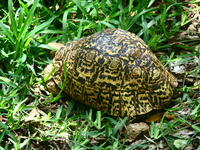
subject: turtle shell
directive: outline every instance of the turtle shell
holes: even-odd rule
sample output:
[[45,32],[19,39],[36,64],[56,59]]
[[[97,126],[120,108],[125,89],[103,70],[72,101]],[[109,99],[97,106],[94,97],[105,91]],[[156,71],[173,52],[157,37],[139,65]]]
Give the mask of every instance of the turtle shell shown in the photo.
[[[161,109],[167,106],[170,102],[174,92],[174,87],[178,85],[176,78],[167,71],[148,47],[139,37],[132,33],[119,29],[106,29],[86,37],[73,41],[67,43],[60,47],[56,53],[52,63],[48,66],[46,70],[56,68],[55,72],[52,75],[51,81],[56,85],[62,84],[64,87],[64,91],[74,99],[98,110],[105,111],[111,115],[124,117],[127,116],[134,116],[144,114],[154,109]],[[55,87],[52,86],[47,86],[50,91]]]

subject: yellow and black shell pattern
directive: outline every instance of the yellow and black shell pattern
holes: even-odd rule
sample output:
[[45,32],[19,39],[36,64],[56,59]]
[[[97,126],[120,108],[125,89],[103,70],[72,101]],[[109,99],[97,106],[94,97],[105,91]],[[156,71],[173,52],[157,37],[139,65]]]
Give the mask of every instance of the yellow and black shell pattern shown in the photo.
[[[98,110],[105,111],[111,115],[124,117],[127,116],[135,116],[144,114],[154,109],[161,109],[165,107],[169,104],[174,92],[174,87],[178,85],[176,78],[167,71],[148,47],[139,37],[132,33],[119,29],[106,29],[89,36],[73,41],[67,43],[57,51],[53,60],[51,66],[57,68],[53,75],[53,81],[58,85],[64,82],[64,72],[68,72],[68,77],[65,83],[63,83],[65,87],[64,91],[74,99]],[[63,67],[65,63],[67,66]]]

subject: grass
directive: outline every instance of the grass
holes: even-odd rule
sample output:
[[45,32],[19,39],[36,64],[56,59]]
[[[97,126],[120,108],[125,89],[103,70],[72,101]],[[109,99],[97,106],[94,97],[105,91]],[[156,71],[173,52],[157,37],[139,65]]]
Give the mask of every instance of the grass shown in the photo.
[[[181,3],[177,3],[171,0],[166,0],[161,4],[157,4],[155,0],[131,0],[122,2],[118,0],[89,1],[79,0],[68,1],[60,0],[45,1],[39,0],[20,0],[16,1],[8,0],[8,2],[3,2],[0,7],[0,75],[0,149],[31,149],[31,147],[37,148],[42,145],[47,149],[58,149],[59,146],[74,149],[127,149],[138,149],[142,147],[148,147],[148,142],[155,143],[163,138],[171,149],[182,149],[181,143],[187,143],[183,146],[190,145],[193,139],[197,139],[200,131],[199,124],[200,113],[199,109],[200,105],[200,98],[193,95],[199,94],[199,90],[193,90],[194,86],[186,83],[186,76],[192,74],[198,82],[199,76],[198,70],[200,65],[199,50],[194,47],[199,44],[199,40],[187,40],[181,42],[190,45],[188,46],[178,44],[174,45],[166,43],[169,38],[179,32],[183,31],[182,27],[196,18],[188,19],[187,13],[200,9],[198,8],[191,9]],[[120,28],[134,33],[141,37],[154,52],[164,52],[167,54],[159,58],[167,68],[173,61],[177,65],[186,64],[192,61],[195,55],[198,59],[198,67],[182,74],[182,84],[177,90],[182,93],[176,100],[176,106],[168,109],[166,113],[176,115],[174,122],[166,120],[164,116],[160,122],[150,124],[150,136],[145,139],[141,143],[132,145],[126,142],[126,137],[122,137],[120,133],[120,127],[126,126],[126,118],[107,116],[102,112],[93,110],[78,103],[73,101],[69,104],[65,103],[62,93],[55,98],[52,94],[40,89],[40,84],[45,86],[44,82],[43,73],[44,67],[52,61],[47,50],[47,43],[54,42],[60,42],[65,43],[99,31],[107,28]],[[185,129],[190,129],[194,133],[188,138],[183,138],[172,134]],[[182,48],[188,49],[194,53],[186,54],[181,52],[177,57],[174,51],[170,52],[173,48],[177,49]],[[191,110],[185,115],[180,115],[176,112],[187,107]],[[185,106],[181,104],[185,102],[189,104]],[[189,3],[199,3],[194,0]],[[173,7],[177,11],[170,11]],[[73,110],[77,111],[73,115]]]

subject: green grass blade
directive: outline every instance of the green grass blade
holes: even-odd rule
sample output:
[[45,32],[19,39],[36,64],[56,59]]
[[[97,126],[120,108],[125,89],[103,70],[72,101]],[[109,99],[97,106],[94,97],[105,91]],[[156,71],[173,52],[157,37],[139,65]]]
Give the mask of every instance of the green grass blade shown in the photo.
[[80,10],[87,16],[88,14],[83,6],[82,6],[80,1],[78,0],[74,0],[74,1]]
[[11,80],[5,77],[0,76],[0,80],[4,81],[5,82],[11,82]]
[[56,121],[60,119],[61,114],[63,110],[63,105],[61,105],[58,109],[54,118]]
[[147,41],[149,40],[148,28],[147,25],[148,24],[146,18],[143,16],[141,17],[142,21],[142,25],[143,29],[142,30],[144,34],[144,39],[142,40]]
[[83,30],[83,26],[81,21],[79,27],[79,28],[77,36],[77,38],[81,38],[81,37]]
[[3,33],[1,34],[5,35],[13,44],[15,42],[13,36],[12,36],[10,31],[9,31],[7,27],[5,27],[5,26],[1,21],[0,23],[0,28],[2,29]]
[[7,129],[6,130],[7,127],[6,125],[6,128],[4,127],[5,125],[4,124],[0,122],[0,127],[3,127],[4,128],[3,130],[1,129],[0,139],[0,143],[1,143],[3,138],[5,135]]
[[101,4],[102,8],[102,11],[105,15],[106,11],[106,0],[102,0]]
[[142,11],[136,15],[134,17],[130,22],[129,24],[129,28],[126,30],[129,30],[139,17],[140,17],[146,13],[154,11],[158,9],[159,8],[149,8],[149,9]]
[[23,6],[22,8],[21,6],[19,9],[19,16],[18,25],[18,29],[19,27],[20,29],[23,24],[25,15],[24,10]]
[[16,21],[14,17],[13,6],[12,0],[9,0],[8,3],[9,16],[11,21],[11,26],[13,30],[15,36],[17,37],[17,28]]
[[192,128],[196,130],[196,131],[200,133],[200,127],[195,125],[192,125]]
[[109,18],[110,18],[114,17],[112,16],[115,15],[119,6],[121,2],[122,1],[118,0],[111,12],[110,11]]
[[73,100],[71,100],[68,107],[66,114],[67,117],[71,112],[74,107],[75,103],[75,101]]
[[164,6],[163,11],[163,13],[161,15],[161,26],[163,31],[166,37],[167,33],[165,23],[167,15],[166,6],[167,5],[162,5]]
[[65,34],[69,32],[69,31],[67,27],[67,22],[68,14],[70,10],[68,10],[64,12],[62,22],[63,20],[62,24],[63,32],[64,30],[63,35],[64,42],[65,44],[68,40],[67,34]]
[[27,18],[24,23],[24,26],[23,26],[21,31],[18,37],[18,39],[21,39],[27,31],[27,30],[31,23],[32,22],[34,13],[38,4],[39,0],[34,0],[34,2],[27,17]]
[[89,24],[94,26],[94,28],[98,27],[98,24],[92,21],[84,19],[75,19],[75,21],[79,21],[88,23]]
[[27,144],[28,146],[28,144],[30,140],[30,138],[27,139],[23,141],[23,142],[19,144],[20,148],[21,149],[25,147]]
[[90,13],[87,13],[85,9],[81,4],[80,0],[74,0],[74,1],[78,7],[81,11],[83,14],[84,12],[84,15],[88,17],[88,20],[93,20],[89,14]]
[[101,18],[99,14],[100,14],[99,10],[98,9],[98,5],[97,7],[96,1],[92,1],[92,4],[96,12],[97,18],[99,20],[101,20]]
[[34,29],[27,34],[26,35],[24,39],[25,40],[29,39],[28,38],[33,36],[37,33],[39,33],[37,32],[43,29],[49,25],[50,23],[51,25],[51,22],[58,16],[54,16],[47,21],[34,28]]
[[[99,24],[103,24],[104,25],[110,28],[115,28],[115,26],[111,24],[104,21],[99,21]],[[100,26],[101,26],[102,25],[100,25]]]
[[128,7],[129,13],[131,11],[133,6],[133,1],[135,0],[130,0],[129,3]]
[[0,150],[4,150],[6,149],[0,146]]
[[[25,106],[24,102],[28,100],[26,99],[20,102],[15,107],[13,111],[13,116],[15,116],[17,112],[21,110],[23,106]],[[23,104],[24,104],[24,105]]]
[[151,5],[157,0],[151,0],[148,5],[147,7],[149,7],[147,8],[151,7]]
[[101,119],[102,121],[101,116],[101,111],[97,111],[96,118],[98,119],[96,120],[97,122],[98,129],[101,129]]

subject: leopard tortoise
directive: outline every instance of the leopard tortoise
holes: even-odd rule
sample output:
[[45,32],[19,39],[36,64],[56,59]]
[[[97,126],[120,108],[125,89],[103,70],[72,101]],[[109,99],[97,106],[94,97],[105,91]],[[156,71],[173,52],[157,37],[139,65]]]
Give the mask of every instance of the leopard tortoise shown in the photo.
[[[64,91],[74,99],[98,110],[105,111],[111,115],[124,117],[125,116],[135,116],[144,114],[154,109],[161,109],[165,107],[169,104],[174,92],[174,87],[178,85],[176,78],[167,71],[148,47],[141,39],[134,34],[120,29],[106,29],[86,37],[55,46],[58,50],[56,53],[52,63],[47,66],[44,71],[44,77],[48,77],[50,72],[52,73],[49,79],[47,79],[46,83],[48,90],[54,94],[58,94],[58,85],[62,84],[64,87]],[[66,81],[65,79],[66,71],[68,74]],[[53,73],[52,69],[56,70]]]

